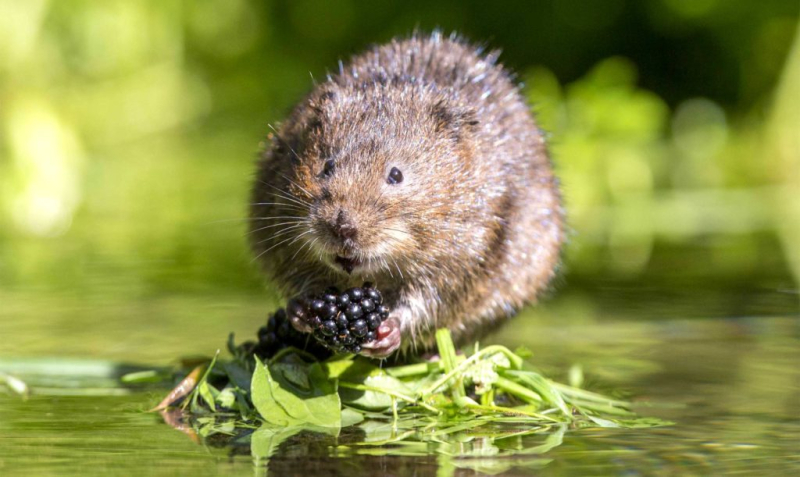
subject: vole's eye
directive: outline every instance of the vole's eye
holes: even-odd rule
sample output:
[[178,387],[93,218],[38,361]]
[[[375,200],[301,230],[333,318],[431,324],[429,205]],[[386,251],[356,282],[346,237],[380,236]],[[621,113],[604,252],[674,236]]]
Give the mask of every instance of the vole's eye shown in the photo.
[[401,183],[403,180],[403,175],[401,171],[397,167],[393,167],[390,171],[387,179],[387,183],[391,185],[395,185]]
[[323,177],[328,177],[333,174],[335,168],[335,164],[333,160],[334,159],[330,159],[325,161],[321,175]]

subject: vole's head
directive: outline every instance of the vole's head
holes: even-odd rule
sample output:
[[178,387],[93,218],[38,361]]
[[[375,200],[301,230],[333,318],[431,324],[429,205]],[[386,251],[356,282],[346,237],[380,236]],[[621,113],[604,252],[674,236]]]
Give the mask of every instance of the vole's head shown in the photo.
[[467,202],[475,201],[476,172],[472,158],[475,149],[474,132],[478,125],[473,113],[466,107],[429,91],[404,89],[394,85],[374,85],[358,88],[326,84],[313,93],[296,111],[276,142],[276,153],[289,156],[285,188],[303,209],[286,209],[303,217],[295,232],[308,253],[301,253],[304,259],[320,261],[339,273],[356,275],[360,278],[399,277],[439,255],[452,253],[444,237],[462,226]]

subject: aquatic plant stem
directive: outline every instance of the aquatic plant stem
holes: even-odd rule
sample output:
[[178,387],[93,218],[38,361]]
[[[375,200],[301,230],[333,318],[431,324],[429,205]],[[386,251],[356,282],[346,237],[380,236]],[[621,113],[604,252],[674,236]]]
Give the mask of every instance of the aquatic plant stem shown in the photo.
[[539,403],[544,402],[541,396],[535,392],[508,379],[498,376],[496,380],[493,384],[494,386],[520,398],[528,402]]
[[[384,368],[384,371],[389,375],[398,379],[429,374],[432,372],[440,370],[442,366],[441,361],[437,361],[433,362],[425,362],[401,366]],[[459,362],[465,359],[462,355],[457,358]]]
[[454,368],[428,387],[419,392],[420,398],[427,398],[457,374],[462,372],[472,364],[484,356],[496,353],[501,353],[508,358],[512,366],[517,369],[521,368],[522,363],[522,359],[513,353],[506,347],[498,345],[491,345],[477,352],[468,358],[461,362]]

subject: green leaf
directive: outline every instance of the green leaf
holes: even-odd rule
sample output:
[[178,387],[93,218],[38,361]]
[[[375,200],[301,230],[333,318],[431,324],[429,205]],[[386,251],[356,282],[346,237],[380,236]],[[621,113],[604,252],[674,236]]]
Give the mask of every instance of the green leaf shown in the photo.
[[344,357],[337,356],[330,360],[328,360],[322,364],[329,379],[339,379],[343,375],[347,373],[351,373],[363,374],[363,370],[357,369],[366,366],[370,369],[375,366],[364,360],[355,360],[353,355],[347,355]]
[[[363,445],[382,445],[399,442],[413,436],[415,432],[413,429],[413,423],[401,422],[398,426],[398,423],[392,422],[372,420],[363,421],[358,427],[364,432],[364,439],[358,444]],[[386,449],[391,455],[391,449]]]
[[251,375],[250,371],[246,369],[236,362],[229,361],[221,363],[222,368],[229,379],[234,385],[246,392],[250,392],[251,380]]
[[200,383],[198,390],[200,396],[206,403],[213,412],[216,408],[215,405],[219,391],[213,386],[209,384],[207,380],[205,380]]
[[297,426],[280,429],[275,428],[265,425],[256,430],[251,437],[251,452],[256,466],[265,465],[258,462],[262,459],[269,459],[277,450],[282,443],[302,430],[302,427]]
[[167,380],[170,376],[162,371],[161,370],[151,369],[152,370],[139,371],[126,374],[120,377],[120,382],[127,384],[159,383]]
[[261,416],[266,422],[278,426],[303,425],[307,424],[323,427],[341,427],[341,403],[338,394],[318,363],[310,365],[301,365],[294,363],[276,363],[266,366],[257,358],[251,386],[253,403]]
[[673,422],[662,420],[657,418],[645,417],[629,419],[606,419],[589,415],[588,418],[597,425],[604,428],[645,428],[665,426],[673,425]]
[[227,387],[218,393],[216,397],[216,401],[222,408],[227,409],[233,409],[237,401],[235,391],[234,393],[234,388]]
[[[198,400],[201,395],[202,385],[206,383],[210,374],[215,367],[219,354],[219,350],[217,350],[216,354],[206,368],[202,376],[198,381],[196,386],[192,391],[188,400],[184,404],[189,401],[189,409],[193,412],[197,412],[199,413],[203,411]],[[211,401],[207,401],[211,407],[211,410],[214,411],[214,401],[212,397]]]
[[558,429],[547,437],[544,443],[538,446],[521,450],[515,451],[515,454],[543,454],[548,452],[554,448],[560,446],[563,442],[563,437],[566,431],[566,426],[561,424]]
[[530,371],[509,371],[508,375],[516,378],[519,383],[531,389],[541,396],[543,400],[558,408],[566,415],[571,415],[571,412],[560,393],[549,381],[537,373]]
[[[341,381],[339,393],[343,402],[351,406],[368,411],[383,411],[391,408],[393,400],[399,395],[411,397],[411,392],[404,383],[377,368],[368,375],[359,377],[349,377],[347,382]],[[353,389],[356,385],[360,389]]]
[[341,427],[344,428],[351,426],[356,425],[364,421],[364,414],[356,410],[349,408],[342,409],[341,423]]

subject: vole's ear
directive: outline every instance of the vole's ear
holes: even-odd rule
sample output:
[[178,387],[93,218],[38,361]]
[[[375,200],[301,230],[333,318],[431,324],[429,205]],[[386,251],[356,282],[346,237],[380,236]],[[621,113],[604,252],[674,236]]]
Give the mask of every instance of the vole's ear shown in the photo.
[[308,99],[309,107],[319,113],[323,112],[325,107],[336,99],[337,95],[336,91],[331,87],[325,87],[313,92]]
[[291,145],[294,152],[293,161],[300,163],[300,156],[305,156],[309,153],[314,156],[326,155],[325,144],[317,139],[323,136],[325,119],[330,113],[330,104],[336,100],[337,92],[331,88],[319,88],[311,93],[295,111],[292,123],[294,127],[290,136],[296,139]]
[[479,123],[475,110],[465,106],[452,104],[444,100],[440,100],[430,107],[430,114],[434,122],[435,130],[439,133],[445,134],[457,141],[462,140],[466,134],[473,132],[477,127]]
[[322,127],[322,119],[326,114],[326,109],[336,98],[336,92],[328,88],[324,88],[312,93],[308,99],[308,113],[305,123],[306,134],[319,134]]

